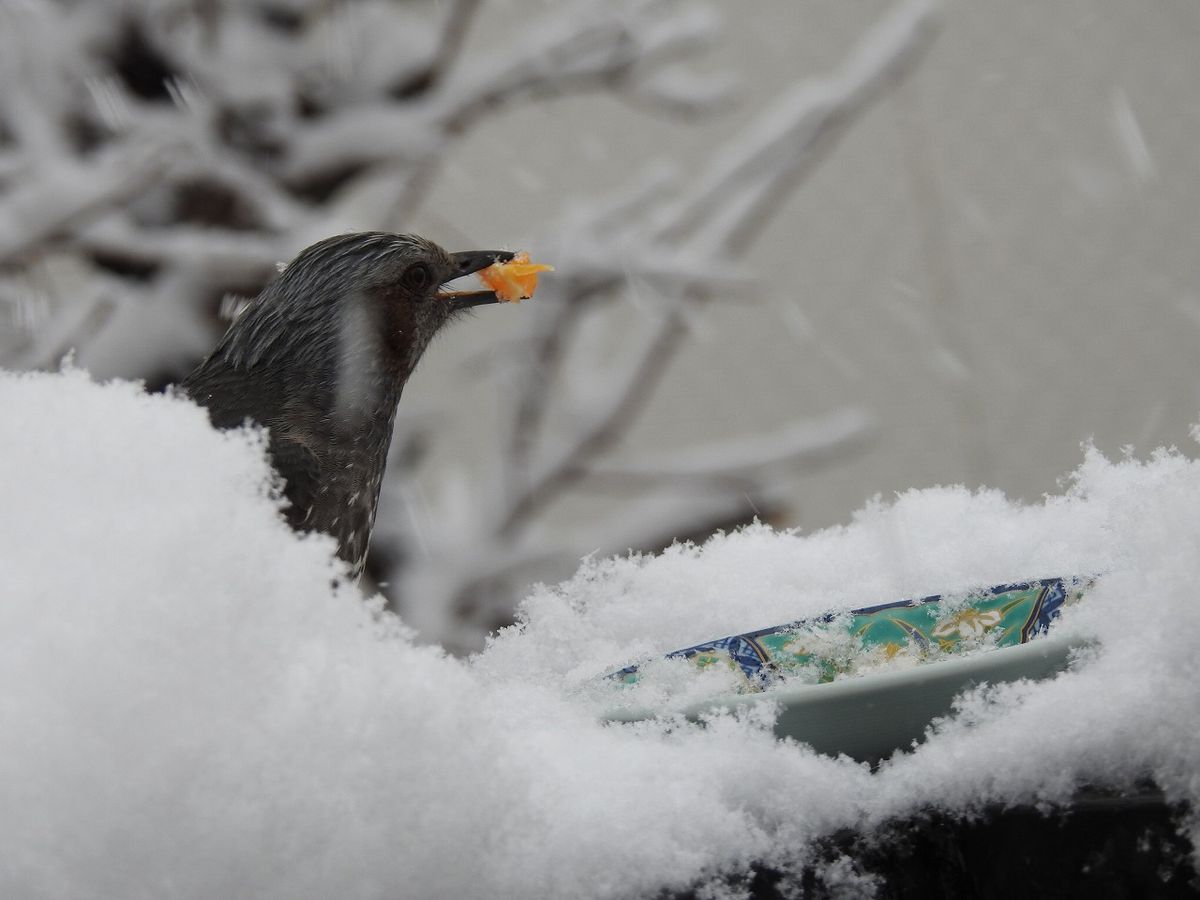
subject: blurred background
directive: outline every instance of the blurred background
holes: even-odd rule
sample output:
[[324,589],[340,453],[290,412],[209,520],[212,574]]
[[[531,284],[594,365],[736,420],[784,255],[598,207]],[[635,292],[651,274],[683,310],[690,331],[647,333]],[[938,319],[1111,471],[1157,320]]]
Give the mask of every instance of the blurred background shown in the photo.
[[345,230],[416,231],[452,249],[524,248],[558,269],[523,306],[485,309],[435,342],[405,392],[369,567],[371,580],[424,639],[466,653],[506,622],[530,582],[568,577],[583,555],[654,549],[754,520],[809,530],[846,522],[870,497],[937,484],[986,485],[1030,501],[1057,489],[1089,439],[1108,452],[1185,443],[1200,411],[1200,257],[1195,213],[1200,206],[1200,8],[1192,0],[910,3],[766,0],[736,6],[695,0],[571,3],[560,0],[0,0],[0,366],[53,370],[68,352],[98,378],[138,378],[158,390],[180,378],[212,347],[238,305],[306,244]]

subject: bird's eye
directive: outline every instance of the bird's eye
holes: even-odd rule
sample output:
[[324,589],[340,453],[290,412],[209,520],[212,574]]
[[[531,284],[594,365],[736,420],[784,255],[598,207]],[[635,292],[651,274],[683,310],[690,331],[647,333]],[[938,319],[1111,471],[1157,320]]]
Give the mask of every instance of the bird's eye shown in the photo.
[[408,267],[403,274],[403,280],[406,286],[411,289],[421,291],[430,287],[433,282],[433,273],[428,265],[421,263],[417,263]]

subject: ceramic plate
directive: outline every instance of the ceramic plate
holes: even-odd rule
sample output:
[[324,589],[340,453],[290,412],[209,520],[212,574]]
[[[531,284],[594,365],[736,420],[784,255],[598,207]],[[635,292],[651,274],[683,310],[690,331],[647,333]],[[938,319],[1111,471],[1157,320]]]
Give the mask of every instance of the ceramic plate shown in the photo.
[[[1080,600],[1091,580],[1054,578],[999,586],[960,596],[937,595],[914,600],[903,600],[723,638],[668,654],[687,659],[697,667],[724,666],[739,674],[742,691],[687,708],[684,712],[694,719],[711,710],[765,702],[778,704],[777,733],[812,745],[817,751],[874,762],[921,739],[932,719],[950,712],[954,696],[977,684],[1045,678],[1065,668],[1072,652],[1083,642],[1047,634],[1064,607]],[[652,717],[653,711],[614,711],[610,720],[631,721]],[[636,665],[609,676],[626,684],[639,679]]]

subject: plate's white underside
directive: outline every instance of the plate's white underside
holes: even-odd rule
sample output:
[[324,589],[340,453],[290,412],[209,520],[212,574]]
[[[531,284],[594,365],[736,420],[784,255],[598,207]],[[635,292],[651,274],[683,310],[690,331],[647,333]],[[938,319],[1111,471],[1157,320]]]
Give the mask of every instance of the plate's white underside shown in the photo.
[[[975,685],[1049,677],[1066,667],[1072,650],[1083,645],[1078,638],[1048,636],[1015,646],[990,650],[900,670],[876,673],[818,685],[783,686],[763,693],[729,695],[695,705],[682,711],[693,719],[719,708],[733,709],[762,702],[779,705],[776,734],[812,745],[819,752],[875,762],[922,739],[930,721],[951,711],[954,696]],[[614,711],[611,720],[632,721],[653,717],[653,711]]]

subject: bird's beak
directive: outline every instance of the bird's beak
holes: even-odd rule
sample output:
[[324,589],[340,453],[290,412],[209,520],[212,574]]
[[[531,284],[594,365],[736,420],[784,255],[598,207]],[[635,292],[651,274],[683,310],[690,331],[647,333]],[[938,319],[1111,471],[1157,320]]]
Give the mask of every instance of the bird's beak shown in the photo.
[[[515,254],[508,251],[463,251],[450,254],[454,267],[452,276],[446,280],[443,284],[484,269],[497,262],[510,262]],[[457,309],[464,309],[484,304],[500,302],[494,291],[439,291],[438,296],[450,303]]]

